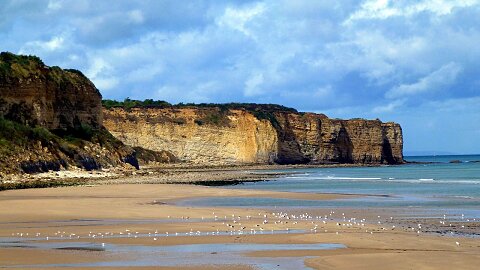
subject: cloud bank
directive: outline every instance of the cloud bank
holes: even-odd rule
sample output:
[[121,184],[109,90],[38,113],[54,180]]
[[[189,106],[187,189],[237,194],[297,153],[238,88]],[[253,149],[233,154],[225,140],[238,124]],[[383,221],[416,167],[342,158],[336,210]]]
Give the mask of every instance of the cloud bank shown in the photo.
[[[39,56],[48,64],[82,70],[97,86],[105,98],[152,98],[176,102],[234,102],[278,103],[306,111],[324,112],[333,117],[364,117],[398,121],[404,126],[406,149],[437,150],[456,152],[480,152],[477,140],[480,127],[479,80],[480,36],[480,0],[429,0],[413,1],[407,0],[327,1],[299,0],[230,1],[196,0],[182,2],[170,0],[122,1],[64,0],[5,0],[0,7],[0,42],[2,50]],[[446,122],[451,123],[450,129],[443,127]],[[451,131],[463,129],[462,133]]]

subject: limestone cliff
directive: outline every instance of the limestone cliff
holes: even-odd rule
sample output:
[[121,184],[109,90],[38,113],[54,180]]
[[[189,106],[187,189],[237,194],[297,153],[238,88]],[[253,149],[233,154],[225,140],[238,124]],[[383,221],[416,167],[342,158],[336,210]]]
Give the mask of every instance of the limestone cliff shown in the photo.
[[383,123],[378,120],[372,120],[356,119],[348,120],[330,119],[324,115],[311,113],[301,114],[284,113],[275,115],[280,123],[279,133],[281,137],[279,147],[278,162],[285,163],[344,163],[367,164],[398,164],[403,162],[403,143],[401,126],[395,123]]
[[329,119],[326,115],[309,113],[299,113],[294,110],[284,110],[276,108],[258,106],[258,108],[233,108],[220,105],[203,107],[187,106],[168,106],[160,108],[104,108],[104,125],[112,134],[127,144],[155,150],[169,150],[180,159],[187,162],[211,164],[255,163],[304,164],[348,163],[363,164],[398,164],[403,162],[402,128],[396,123],[383,123],[378,120],[367,120],[359,119],[347,120]]
[[233,110],[224,118],[220,118],[218,109],[178,109],[174,108],[160,109],[147,109],[134,108],[128,111],[118,108],[104,111],[104,125],[113,135],[128,145],[139,146],[157,151],[168,150],[181,160],[199,163],[221,164],[244,163],[266,163],[275,158],[277,139],[276,129],[267,121],[258,119],[248,112],[240,110]]

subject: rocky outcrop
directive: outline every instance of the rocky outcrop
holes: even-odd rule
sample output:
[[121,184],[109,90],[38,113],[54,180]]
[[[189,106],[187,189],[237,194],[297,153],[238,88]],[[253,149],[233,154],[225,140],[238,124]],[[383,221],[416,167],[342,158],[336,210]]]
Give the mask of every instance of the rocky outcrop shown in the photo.
[[189,162],[205,164],[271,163],[286,164],[323,164],[340,163],[363,164],[396,164],[403,163],[403,143],[401,126],[395,123],[383,123],[379,120],[354,119],[350,120],[331,119],[322,114],[304,113],[266,108],[259,107],[254,110],[238,108],[213,107],[173,106],[162,108],[104,108],[104,125],[114,135],[128,145],[138,146],[159,151],[167,149],[181,160]]
[[107,167],[128,165],[138,168],[139,163],[136,157],[136,151],[112,136],[102,125],[102,111],[101,96],[95,85],[80,72],[75,70],[64,70],[58,67],[47,67],[38,57],[16,55],[9,53],[0,53],[0,179],[2,174],[31,173],[74,168],[81,168],[87,170],[93,170]]
[[3,52],[0,56],[0,116],[30,126],[41,126],[51,130],[75,128],[79,127],[83,124],[96,128],[100,128],[102,120],[101,97],[100,93],[93,83],[80,72],[75,70],[64,70],[58,67],[47,67],[39,58],[32,56],[21,56]]
[[311,113],[301,114],[284,113],[275,115],[280,123],[279,131],[280,137],[278,158],[277,162],[284,163],[313,163],[317,164],[328,163],[380,164],[398,164],[403,162],[403,143],[401,126],[395,123],[383,123],[379,120],[354,119],[350,120],[330,119],[324,115]]

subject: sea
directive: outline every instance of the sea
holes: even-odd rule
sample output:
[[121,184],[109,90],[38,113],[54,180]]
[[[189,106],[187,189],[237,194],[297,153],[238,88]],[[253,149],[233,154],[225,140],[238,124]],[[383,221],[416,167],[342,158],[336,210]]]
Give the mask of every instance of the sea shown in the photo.
[[202,198],[189,201],[185,204],[200,206],[252,207],[323,208],[391,208],[431,210],[438,210],[444,213],[460,213],[470,218],[480,218],[480,155],[446,155],[444,156],[408,156],[404,159],[412,163],[401,165],[370,167],[305,168],[299,169],[278,170],[274,172],[282,172],[287,174],[275,180],[249,183],[228,187],[234,189],[250,189],[313,193],[334,193],[363,195],[347,199],[325,200],[326,201],[270,198],[243,198],[239,197],[219,198]]

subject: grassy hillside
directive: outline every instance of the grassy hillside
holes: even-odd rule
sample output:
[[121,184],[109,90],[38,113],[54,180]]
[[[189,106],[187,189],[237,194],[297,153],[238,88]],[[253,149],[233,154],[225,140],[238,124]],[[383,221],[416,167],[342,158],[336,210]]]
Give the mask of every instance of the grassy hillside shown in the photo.
[[77,129],[57,131],[51,131],[41,127],[30,127],[4,118],[0,118],[0,172],[8,174],[23,172],[27,173],[44,172],[50,170],[68,169],[73,166],[89,170],[97,169],[125,162],[138,168],[138,163],[133,155],[134,151],[115,138],[105,129],[94,129],[84,125]]

